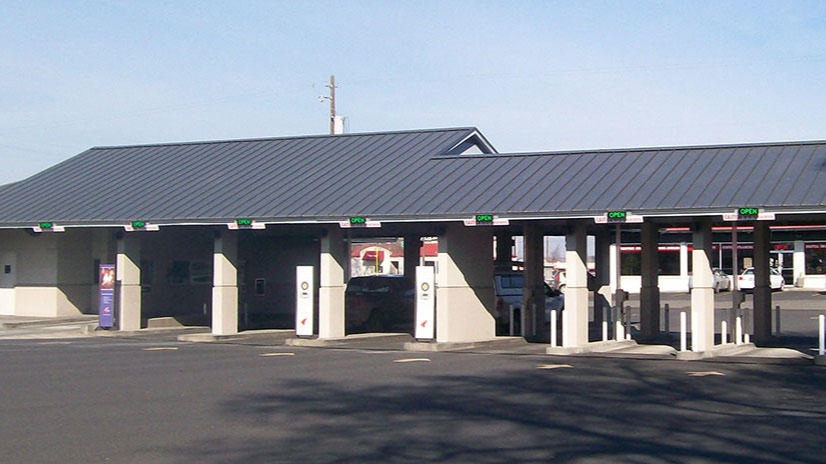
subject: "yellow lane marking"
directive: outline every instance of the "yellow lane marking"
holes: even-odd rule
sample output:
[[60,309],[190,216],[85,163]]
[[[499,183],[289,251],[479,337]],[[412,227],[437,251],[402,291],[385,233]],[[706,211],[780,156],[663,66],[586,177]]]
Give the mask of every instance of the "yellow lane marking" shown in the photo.
[[544,369],[546,370],[564,368],[572,368],[574,367],[568,364],[541,364],[536,367],[538,369]]
[[695,371],[693,372],[687,372],[688,375],[694,377],[716,376],[724,376],[725,374],[719,372],[713,371]]
[[143,351],[173,351],[178,350],[178,347],[152,347],[148,348],[144,348]]
[[290,356],[294,356],[295,354],[296,353],[288,352],[271,352],[269,353],[263,353],[259,354],[259,356],[264,357],[271,357]]
[[428,358],[409,358],[405,359],[399,359],[394,361],[394,363],[402,363],[423,362],[430,362],[432,361]]

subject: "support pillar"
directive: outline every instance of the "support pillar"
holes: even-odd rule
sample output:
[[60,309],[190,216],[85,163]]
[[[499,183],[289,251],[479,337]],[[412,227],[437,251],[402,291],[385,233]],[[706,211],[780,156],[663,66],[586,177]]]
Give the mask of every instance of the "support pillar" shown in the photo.
[[346,263],[348,258],[341,229],[336,226],[329,226],[320,240],[320,249],[319,306],[319,330],[318,334],[320,339],[341,338],[345,336],[345,273]]
[[510,265],[513,259],[512,252],[514,244],[513,237],[507,233],[498,233],[495,237],[496,247],[495,264],[508,268],[505,270],[510,270]]
[[404,238],[404,247],[403,251],[404,255],[404,265],[403,272],[406,277],[415,281],[416,275],[416,267],[419,266],[421,255],[420,255],[422,243],[421,242],[421,237],[417,235],[406,235]]
[[238,237],[237,232],[228,230],[217,232],[214,241],[213,264],[212,312],[212,335],[232,335],[238,333],[238,297],[237,274],[238,252]]
[[607,230],[601,229],[595,234],[595,254],[594,303],[594,322],[599,328],[603,321],[610,322],[611,298],[611,244],[610,237]]
[[563,347],[572,347],[583,346],[588,343],[588,319],[587,254],[587,234],[585,222],[578,221],[570,228],[566,238],[566,275],[565,308],[563,312],[563,326],[562,343]]
[[529,222],[524,225],[523,233],[524,277],[524,285],[522,297],[522,309],[525,314],[525,336],[532,341],[541,342],[550,342],[550,333],[544,330],[545,320],[545,298],[543,281],[544,277],[544,237],[538,224],[534,222]]
[[643,339],[654,339],[660,334],[660,292],[658,284],[659,269],[658,256],[658,239],[659,231],[655,224],[648,222],[643,222],[641,229],[641,282],[640,305],[640,323],[641,335]]
[[753,322],[755,344],[765,345],[771,339],[771,311],[772,299],[770,283],[770,231],[768,221],[757,221],[754,226],[754,270],[755,286],[753,292],[754,313]]
[[446,225],[444,234],[440,235],[438,247],[439,251],[436,279],[436,342],[467,342],[491,340],[495,338],[495,291],[493,287],[493,237],[490,227],[467,227],[459,223],[451,223]]
[[805,243],[801,240],[794,241],[793,268],[793,285],[797,287],[803,287],[805,283],[806,264],[805,263]]
[[116,276],[119,286],[118,300],[119,304],[118,323],[119,329],[125,331],[132,331],[141,329],[141,296],[140,273],[140,260],[141,250],[139,237],[134,234],[128,234],[118,238],[117,243]]
[[694,223],[692,261],[693,268],[691,298],[691,322],[692,352],[702,352],[712,349],[714,345],[714,301],[712,259],[712,236],[711,221],[707,219],[699,219]]

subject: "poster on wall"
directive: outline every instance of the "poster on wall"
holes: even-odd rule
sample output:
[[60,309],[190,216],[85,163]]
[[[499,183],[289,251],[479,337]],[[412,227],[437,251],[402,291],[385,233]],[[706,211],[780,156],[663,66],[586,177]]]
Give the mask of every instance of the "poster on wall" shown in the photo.
[[99,267],[99,290],[100,294],[99,309],[99,327],[109,329],[114,326],[114,302],[115,266],[108,264],[101,264]]

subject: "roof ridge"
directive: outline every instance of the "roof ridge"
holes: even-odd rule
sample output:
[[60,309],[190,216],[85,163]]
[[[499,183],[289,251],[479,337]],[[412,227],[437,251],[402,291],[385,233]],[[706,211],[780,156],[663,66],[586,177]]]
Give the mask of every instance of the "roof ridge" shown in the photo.
[[414,134],[438,132],[449,132],[478,131],[477,127],[469,126],[462,127],[420,129],[350,133],[340,134],[318,134],[252,138],[214,140],[154,143],[107,146],[94,146],[86,151],[101,150],[125,149],[158,147],[183,146],[202,145],[210,145],[230,143],[244,143],[308,139],[331,138],[345,138],[349,137],[403,134]]

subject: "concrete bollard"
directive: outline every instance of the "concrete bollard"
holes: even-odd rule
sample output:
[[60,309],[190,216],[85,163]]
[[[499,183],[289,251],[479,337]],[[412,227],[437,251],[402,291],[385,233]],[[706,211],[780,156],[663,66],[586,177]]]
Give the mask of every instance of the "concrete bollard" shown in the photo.
[[515,329],[514,324],[515,322],[514,307],[511,303],[509,306],[509,335],[514,337],[515,333]]
[[822,314],[818,316],[819,324],[819,356],[824,356],[826,353],[826,317]]
[[775,330],[776,335],[780,335],[781,333],[781,309],[779,305],[776,305],[775,310]]
[[615,341],[621,341],[625,339],[624,334],[624,329],[621,321],[617,320],[616,322],[615,320]]
[[557,347],[557,310],[550,310],[550,331],[551,329],[550,337],[551,347]]
[[604,342],[608,340],[608,321],[603,319],[602,324],[602,341]]
[[682,311],[680,314],[680,351],[683,352],[687,351],[687,318],[686,312]]
[[740,344],[741,344],[743,339],[742,320],[741,316],[737,316],[736,318],[735,333],[735,344],[739,345]]
[[728,337],[727,328],[727,322],[722,320],[721,325],[721,344],[726,346],[727,342],[727,335]]
[[664,331],[666,334],[670,333],[670,306],[667,302],[664,306]]

